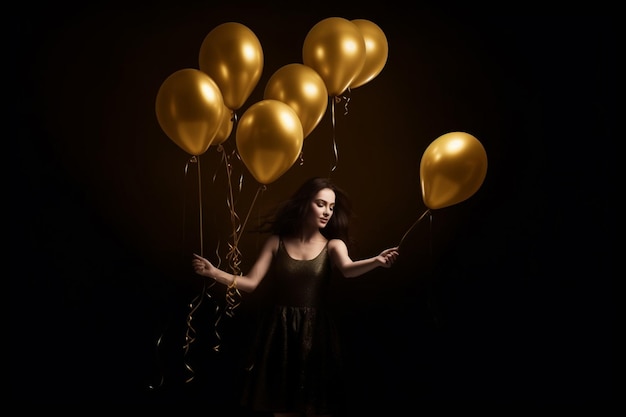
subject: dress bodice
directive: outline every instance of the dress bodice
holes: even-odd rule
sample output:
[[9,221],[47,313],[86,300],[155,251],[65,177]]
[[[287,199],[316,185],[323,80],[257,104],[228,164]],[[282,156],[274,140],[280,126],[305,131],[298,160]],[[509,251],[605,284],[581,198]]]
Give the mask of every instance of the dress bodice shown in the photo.
[[330,281],[331,273],[330,260],[326,244],[315,258],[308,260],[298,260],[291,257],[285,249],[283,241],[281,239],[270,271],[273,291],[272,292],[273,304],[290,306],[313,307],[319,305]]

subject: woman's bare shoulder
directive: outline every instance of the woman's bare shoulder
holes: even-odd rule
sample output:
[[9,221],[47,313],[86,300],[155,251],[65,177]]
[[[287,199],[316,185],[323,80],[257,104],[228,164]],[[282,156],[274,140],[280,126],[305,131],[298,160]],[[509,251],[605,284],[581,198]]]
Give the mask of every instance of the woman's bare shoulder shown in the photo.
[[277,235],[273,234],[269,236],[265,242],[264,247],[271,250],[271,251],[275,253],[275,252],[278,248],[279,243],[281,238]]
[[344,241],[340,239],[336,238],[334,239],[330,239],[328,242],[328,250],[345,249],[346,245]]

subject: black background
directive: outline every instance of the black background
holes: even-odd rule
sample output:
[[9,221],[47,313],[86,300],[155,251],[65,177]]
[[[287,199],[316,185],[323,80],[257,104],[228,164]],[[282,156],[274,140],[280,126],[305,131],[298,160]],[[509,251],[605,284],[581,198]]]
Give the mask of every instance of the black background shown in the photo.
[[[186,354],[183,349],[189,303],[203,291],[202,282],[189,270],[192,251],[213,255],[219,241],[222,252],[230,233],[222,155],[213,147],[201,156],[203,241],[198,232],[197,165],[160,130],[153,107],[160,84],[176,70],[196,67],[202,39],[217,25],[231,20],[246,25],[258,36],[264,51],[263,76],[238,114],[262,98],[266,81],[281,66],[302,60],[302,44],[310,28],[325,17],[365,18],[379,25],[388,39],[389,55],[384,70],[370,82],[351,91],[347,114],[337,110],[334,126],[329,111],[304,143],[302,165],[297,163],[253,201],[259,186],[240,163],[233,170],[244,178],[236,210],[242,220],[251,208],[251,222],[311,175],[327,175],[335,161],[334,180],[351,194],[357,216],[352,230],[357,243],[353,257],[370,256],[397,243],[424,211],[419,182],[420,157],[430,142],[447,132],[462,131],[476,135],[488,153],[488,174],[480,189],[465,202],[434,211],[407,235],[399,261],[391,270],[376,270],[356,280],[337,280],[332,301],[339,315],[349,373],[346,415],[413,409],[421,403],[574,403],[612,400],[613,261],[611,204],[615,189],[615,21],[611,16],[588,13],[565,15],[483,14],[469,7],[420,7],[414,11],[386,2],[384,6],[306,4],[286,6],[182,1],[141,5],[40,6],[17,13],[11,24],[9,90],[11,163],[10,238],[12,400],[27,403],[196,403],[211,412],[243,413],[236,404],[240,349],[246,344],[245,328],[262,293],[245,295],[236,315],[221,322],[222,353],[212,352],[215,304],[224,299],[218,288],[193,317],[198,339]],[[240,246],[245,271],[259,248],[259,237],[244,233]],[[186,362],[195,372],[194,380],[187,384]],[[224,145],[233,150],[234,135]],[[333,139],[339,151],[334,162]]]

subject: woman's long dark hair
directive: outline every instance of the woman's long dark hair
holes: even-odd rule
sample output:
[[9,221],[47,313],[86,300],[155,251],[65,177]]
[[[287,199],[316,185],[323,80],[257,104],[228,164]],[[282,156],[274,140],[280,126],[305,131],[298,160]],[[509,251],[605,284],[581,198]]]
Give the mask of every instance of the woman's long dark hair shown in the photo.
[[328,178],[314,177],[304,182],[289,199],[280,204],[276,212],[266,223],[266,228],[269,232],[282,236],[297,236],[301,233],[304,221],[309,213],[311,202],[319,191],[326,188],[331,189],[335,194],[335,204],[332,216],[326,226],[319,231],[329,240],[336,238],[344,240],[345,244],[350,244],[349,225],[352,215],[351,201],[346,193]]

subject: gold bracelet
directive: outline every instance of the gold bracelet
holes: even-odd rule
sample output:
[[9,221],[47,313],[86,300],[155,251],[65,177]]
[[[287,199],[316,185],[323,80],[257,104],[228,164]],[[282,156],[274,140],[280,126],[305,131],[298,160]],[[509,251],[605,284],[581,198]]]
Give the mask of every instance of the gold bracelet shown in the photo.
[[234,273],[233,276],[233,281],[232,283],[228,285],[228,289],[236,289],[237,285],[236,278],[237,280],[237,276]]

